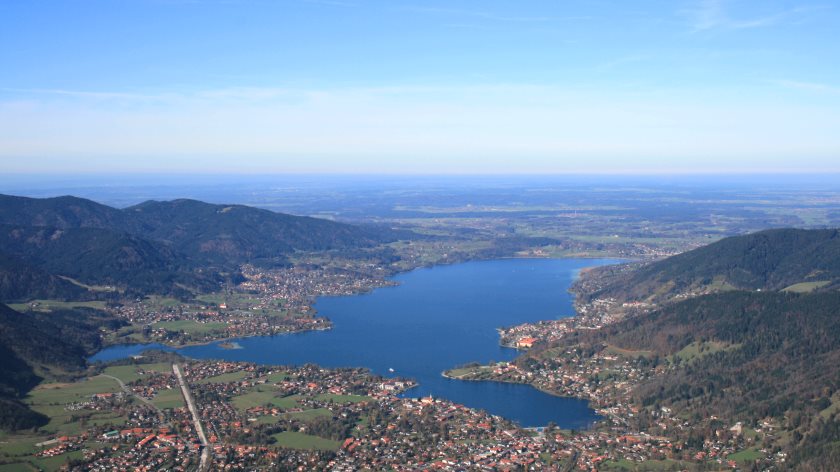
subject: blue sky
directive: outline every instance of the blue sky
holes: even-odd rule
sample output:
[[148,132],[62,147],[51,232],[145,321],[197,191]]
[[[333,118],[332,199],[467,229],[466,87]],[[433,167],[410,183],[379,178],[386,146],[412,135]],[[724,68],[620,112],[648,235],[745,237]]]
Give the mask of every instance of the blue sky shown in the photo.
[[54,1],[6,0],[0,3],[0,172],[267,172],[522,173],[839,172],[840,166],[840,3],[832,2],[717,0],[638,1],[236,0],[108,0]]

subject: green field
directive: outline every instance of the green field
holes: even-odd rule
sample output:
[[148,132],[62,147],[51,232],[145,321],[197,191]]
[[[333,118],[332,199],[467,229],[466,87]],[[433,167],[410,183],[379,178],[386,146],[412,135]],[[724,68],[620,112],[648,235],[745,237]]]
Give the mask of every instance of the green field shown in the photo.
[[[43,470],[52,472],[58,470],[70,460],[83,458],[83,451],[72,451],[58,456],[45,458],[35,457],[36,453],[45,448],[50,446],[40,447],[33,445],[44,440],[44,438],[15,437],[9,439],[8,443],[0,443],[0,458],[8,464],[0,465],[0,472],[36,471]],[[101,447],[102,443],[90,442],[85,445],[91,447]]]
[[90,308],[102,310],[106,307],[105,302],[101,301],[72,301],[42,300],[36,300],[26,303],[8,304],[11,308],[17,311],[31,311],[48,312],[65,309],[84,308]]
[[782,290],[786,292],[801,293],[808,293],[823,287],[831,283],[830,281],[813,281],[811,282],[805,282],[794,284]]
[[177,321],[173,321],[161,322],[153,324],[152,327],[158,329],[164,329],[168,331],[179,332],[184,332],[188,334],[200,334],[198,335],[214,332],[224,331],[226,327],[226,323],[214,322],[202,323],[190,320],[181,320]]
[[[635,462],[625,459],[604,462],[599,470],[610,471],[662,471],[685,470],[697,470],[692,464],[687,464],[672,460],[664,460],[660,461],[654,460],[650,460],[642,462]],[[689,469],[687,466],[691,466]]]
[[710,341],[706,342],[693,342],[671,356],[672,360],[676,360],[678,358],[683,362],[690,362],[704,356],[716,353],[717,352],[734,349],[741,346],[738,344],[732,344],[716,341]]
[[297,432],[287,431],[271,436],[276,440],[276,445],[287,448],[298,449],[334,451],[340,447],[340,442],[322,438]]
[[289,417],[301,420],[306,421],[320,417],[333,417],[333,412],[326,408],[317,408],[315,409],[307,410],[299,412],[287,413]]
[[495,367],[489,366],[474,366],[457,368],[449,370],[445,372],[449,377],[460,378],[467,375],[476,374],[489,373],[493,371]]
[[185,406],[182,393],[180,388],[172,388],[172,389],[160,391],[151,401],[159,408],[164,409],[170,409],[183,407]]
[[652,351],[646,350],[631,350],[625,349],[615,346],[610,345],[606,349],[607,352],[624,357],[635,358],[641,357],[650,358],[656,354]]
[[271,384],[279,382],[287,379],[288,378],[288,374],[284,372],[273,372],[273,373],[267,376],[266,378],[267,382]]
[[345,395],[325,394],[321,394],[314,397],[316,400],[341,404],[363,402],[372,400],[371,397],[356,395]]
[[284,397],[277,397],[276,392],[270,391],[261,391],[257,390],[233,398],[232,402],[235,407],[243,411],[253,407],[269,405],[285,409],[294,408],[298,406],[297,400],[303,397],[296,395]]
[[177,306],[182,304],[182,302],[178,300],[173,298],[163,297],[155,295],[147,296],[144,301],[148,306],[159,308],[169,308]]
[[749,448],[730,455],[728,457],[729,460],[733,460],[737,462],[742,463],[746,462],[750,463],[764,456],[762,453],[753,448]]
[[[122,391],[116,381],[107,377],[97,376],[79,382],[55,384],[44,384],[35,388],[24,400],[31,405],[33,409],[50,417],[50,422],[41,429],[45,432],[54,433],[61,433],[71,435],[79,433],[81,426],[81,420],[70,418],[80,416],[80,412],[73,412],[65,410],[65,406],[71,403],[88,400],[92,394],[99,393],[117,392]],[[90,417],[86,420],[88,424],[102,424],[117,423],[122,421],[120,417],[110,412],[90,412]]]
[[212,377],[206,378],[196,382],[200,384],[215,383],[226,383],[241,380],[249,375],[249,372],[243,371],[237,371],[219,375]]
[[[148,372],[168,372],[171,371],[171,364],[167,363],[155,363],[157,364],[122,365],[107,367],[102,373],[119,378],[125,383],[129,383],[149,375]],[[148,373],[144,375],[140,373],[141,370]]]

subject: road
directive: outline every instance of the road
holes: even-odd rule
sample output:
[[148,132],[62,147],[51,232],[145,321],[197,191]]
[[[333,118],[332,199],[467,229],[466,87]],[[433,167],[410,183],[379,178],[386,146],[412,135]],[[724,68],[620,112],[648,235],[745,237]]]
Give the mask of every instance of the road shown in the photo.
[[153,403],[147,399],[141,396],[136,394],[127,387],[122,380],[114,376],[106,374],[99,374],[105,377],[110,378],[116,381],[119,385],[122,390],[126,393],[133,396],[141,402],[152,408],[156,411],[162,422],[164,421],[164,416],[162,411]]
[[173,371],[178,380],[186,404],[193,417],[194,427],[202,446],[201,458],[200,460],[199,471],[204,471],[208,470],[208,463],[210,450],[198,412],[188,386],[184,379],[179,365],[173,363],[172,366]]

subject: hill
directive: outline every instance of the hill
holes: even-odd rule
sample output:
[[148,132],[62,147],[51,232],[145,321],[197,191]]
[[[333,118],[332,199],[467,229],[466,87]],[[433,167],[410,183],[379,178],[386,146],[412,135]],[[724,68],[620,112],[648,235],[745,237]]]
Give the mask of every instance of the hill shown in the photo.
[[169,202],[150,201],[121,210],[87,200],[69,196],[44,199],[0,195],[0,296],[3,301],[21,300],[45,297],[85,299],[103,295],[80,292],[59,276],[72,278],[84,284],[116,286],[132,295],[154,293],[188,297],[190,292],[215,290],[224,280],[237,280],[238,268],[245,263],[266,266],[288,265],[288,256],[298,251],[359,250],[402,237],[384,228],[362,227],[319,219],[282,214],[240,205],[215,205],[193,200],[177,200]]
[[167,202],[149,201],[124,210],[144,237],[163,242],[193,259],[208,264],[238,264],[244,261],[259,264],[270,264],[285,263],[284,256],[297,251],[317,251],[369,247],[388,239],[371,229],[314,218],[295,216],[239,205],[215,205],[193,200],[181,199]]
[[[3,251],[48,274],[51,281],[56,282],[56,275],[69,277],[91,285],[120,286],[130,293],[146,293],[150,292],[175,295],[184,291],[181,287],[210,290],[218,286],[219,281],[206,273],[198,273],[188,259],[163,245],[127,234],[99,228],[76,228],[60,229],[49,227],[17,226],[0,225],[0,245]],[[56,294],[61,300],[73,297],[91,298],[97,294],[84,291],[68,290],[66,279]],[[16,297],[2,299],[7,301],[29,297],[34,299],[36,293],[42,291],[34,286],[35,292],[17,293]]]
[[588,299],[612,297],[622,301],[643,301],[657,303],[668,301],[678,295],[687,296],[726,290],[778,290],[789,289],[794,291],[831,290],[840,287],[840,231],[833,229],[819,230],[773,229],[742,236],[726,238],[715,243],[656,262],[629,273],[621,274],[610,281],[606,286],[585,295]]
[[0,299],[9,302],[24,301],[32,299],[73,300],[83,300],[89,298],[92,294],[86,289],[36,267],[19,258],[5,254],[0,253]]
[[822,470],[840,456],[840,410],[832,405],[840,404],[840,371],[836,367],[840,359],[840,292],[808,294],[733,291],[707,295],[669,305],[655,312],[622,321],[596,331],[583,332],[562,340],[552,347],[574,346],[591,355],[612,352],[644,352],[647,359],[642,365],[661,373],[635,387],[631,397],[643,408],[637,418],[640,424],[654,425],[660,408],[669,407],[677,416],[694,419],[682,434],[685,441],[700,444],[716,432],[703,419],[717,417],[731,424],[738,420],[750,425],[770,417],[779,425],[787,438],[781,445],[790,451],[796,464]]
[[120,322],[104,313],[92,310],[73,310],[55,311],[48,314],[38,313],[20,313],[0,303],[0,392],[0,430],[11,430],[27,428],[44,424],[47,420],[44,416],[29,409],[20,399],[45,377],[60,378],[76,373],[85,367],[87,358],[101,347],[99,328],[115,329],[120,326]]
[[90,228],[106,228],[125,232],[132,224],[120,210],[85,199],[71,196],[66,196],[40,199],[0,194],[0,224],[23,226],[51,227],[61,229],[89,227]]

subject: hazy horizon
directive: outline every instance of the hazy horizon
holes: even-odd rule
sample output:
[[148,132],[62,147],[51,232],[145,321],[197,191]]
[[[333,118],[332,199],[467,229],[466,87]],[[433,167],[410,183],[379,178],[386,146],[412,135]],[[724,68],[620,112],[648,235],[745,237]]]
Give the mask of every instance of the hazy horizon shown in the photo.
[[4,173],[175,173],[194,172],[275,173],[496,174],[519,173],[840,173],[840,50],[834,46],[840,12],[834,5],[821,3],[792,5],[782,1],[691,0],[627,5],[622,2],[563,2],[448,1],[402,2],[291,0],[275,2],[233,1],[131,0],[127,1],[5,2],[0,6],[0,60],[5,66],[0,82],[0,158]]

